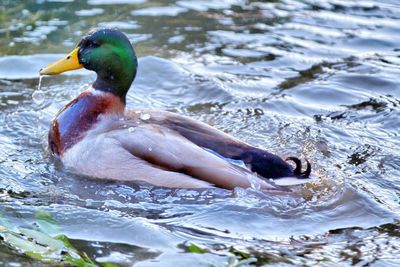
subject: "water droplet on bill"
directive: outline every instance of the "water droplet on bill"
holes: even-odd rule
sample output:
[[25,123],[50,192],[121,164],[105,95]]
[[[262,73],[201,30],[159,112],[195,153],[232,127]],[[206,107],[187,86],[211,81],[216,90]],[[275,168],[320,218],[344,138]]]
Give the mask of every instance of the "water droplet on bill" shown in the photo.
[[133,127],[129,127],[128,129],[128,133],[129,132],[131,133],[135,131],[135,128]]

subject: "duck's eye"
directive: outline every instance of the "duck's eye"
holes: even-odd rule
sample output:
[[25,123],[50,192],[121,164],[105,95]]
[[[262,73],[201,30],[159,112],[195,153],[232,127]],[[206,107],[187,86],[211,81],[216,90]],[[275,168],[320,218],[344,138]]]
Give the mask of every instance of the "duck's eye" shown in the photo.
[[87,39],[82,42],[81,47],[84,47],[85,49],[92,48],[96,48],[100,46],[101,45],[98,41]]
[[101,44],[99,42],[95,41],[91,41],[89,45],[89,47],[94,48],[99,47]]

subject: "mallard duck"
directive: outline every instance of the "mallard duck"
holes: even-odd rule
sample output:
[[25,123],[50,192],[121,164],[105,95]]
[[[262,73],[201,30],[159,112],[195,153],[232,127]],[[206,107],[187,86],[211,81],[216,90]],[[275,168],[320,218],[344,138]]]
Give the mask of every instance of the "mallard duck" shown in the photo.
[[[219,187],[229,189],[237,187],[247,188],[256,185],[262,189],[278,188],[279,181],[287,179],[300,181],[308,180],[312,168],[307,160],[306,170],[302,172],[301,161],[297,158],[292,157],[285,160],[264,150],[241,141],[206,124],[187,117],[165,111],[147,110],[125,110],[126,96],[136,75],[138,64],[135,52],[128,38],[117,29],[95,29],[84,36],[73,51],[65,57],[40,70],[40,75],[55,75],[67,71],[83,68],[96,72],[97,78],[94,83],[58,112],[52,121],[48,140],[51,151],[60,158],[63,164],[78,173],[96,178],[113,180],[143,182],[158,186],[174,188],[196,188]],[[288,159],[295,163],[295,169],[288,163]],[[239,160],[243,165],[235,164]]]

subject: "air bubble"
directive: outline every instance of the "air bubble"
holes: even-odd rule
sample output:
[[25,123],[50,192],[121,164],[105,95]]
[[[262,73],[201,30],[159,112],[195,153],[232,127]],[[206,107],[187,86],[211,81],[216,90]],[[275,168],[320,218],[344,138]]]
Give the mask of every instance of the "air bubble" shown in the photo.
[[44,92],[40,90],[37,90],[33,92],[32,96],[32,100],[33,100],[35,104],[40,105],[45,101],[45,96]]

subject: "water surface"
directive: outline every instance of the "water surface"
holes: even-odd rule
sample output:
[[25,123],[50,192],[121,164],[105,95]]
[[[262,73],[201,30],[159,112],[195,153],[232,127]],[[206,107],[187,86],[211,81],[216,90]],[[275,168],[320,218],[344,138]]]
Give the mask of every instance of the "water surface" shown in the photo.
[[[397,254],[399,249],[400,127],[400,5],[395,1],[311,1],[255,1],[235,0],[213,1],[167,1],[131,0],[105,1],[100,0],[38,1],[3,1],[0,10],[0,158],[1,218],[16,226],[35,229],[35,214],[38,210],[50,212],[59,226],[59,233],[65,234],[75,246],[98,262],[112,262],[125,266],[226,266],[236,250],[248,252],[257,258],[256,266],[266,263],[278,265],[360,265],[387,266],[400,264]],[[309,159],[321,179],[310,185],[294,188],[291,194],[268,195],[252,190],[174,190],[156,187],[94,181],[71,173],[49,154],[47,147],[47,133],[50,121],[54,114],[94,80],[94,74],[84,70],[42,79],[42,91],[31,98],[38,86],[38,70],[71,50],[83,34],[94,27],[117,27],[124,31],[135,46],[139,59],[139,73],[127,97],[128,108],[150,108],[168,110],[206,122],[234,136],[284,157],[293,155]],[[0,263],[28,265],[32,261],[0,242]],[[203,254],[189,253],[186,248],[193,243],[209,252]]]

